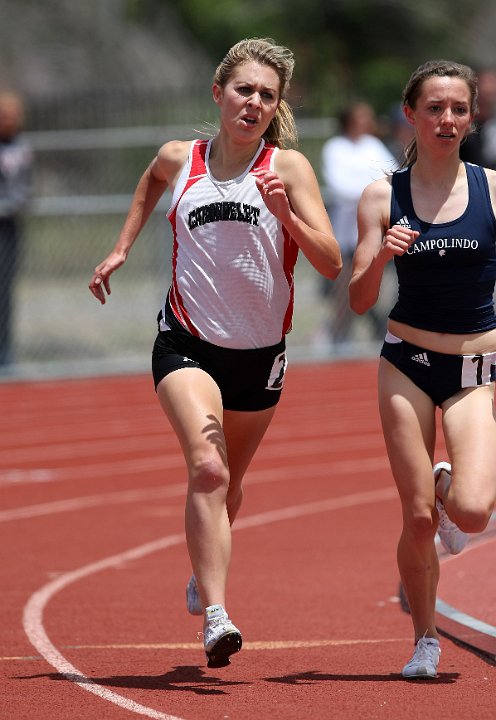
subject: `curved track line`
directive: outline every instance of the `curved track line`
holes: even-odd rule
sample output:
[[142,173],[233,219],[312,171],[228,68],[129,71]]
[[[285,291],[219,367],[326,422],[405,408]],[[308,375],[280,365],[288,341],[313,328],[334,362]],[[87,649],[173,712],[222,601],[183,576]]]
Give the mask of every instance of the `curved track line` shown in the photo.
[[43,612],[50,599],[60,591],[72,583],[90,575],[115,566],[123,561],[136,559],[171,546],[179,544],[185,541],[184,533],[167,537],[162,539],[88,565],[76,570],[62,575],[32,595],[24,609],[23,620],[24,629],[30,641],[44,659],[67,680],[76,684],[83,689],[117,705],[127,710],[159,720],[183,720],[179,718],[165,714],[126,698],[97,684],[91,684],[91,680],[71,664],[55,647],[46,634],[43,623]]
[[[23,616],[23,627],[30,642],[44,659],[67,680],[92,693],[127,710],[159,720],[183,720],[137,703],[99,685],[91,684],[91,680],[71,664],[57,649],[50,640],[44,628],[43,613],[50,600],[59,592],[74,582],[127,561],[138,559],[150,554],[185,542],[185,534],[175,534],[117,554],[64,574],[53,580],[32,595],[25,606]],[[326,501],[314,502],[253,515],[237,520],[233,530],[241,529],[304,516],[319,513],[396,498],[396,488],[388,487],[383,489],[335,498],[331,498]]]

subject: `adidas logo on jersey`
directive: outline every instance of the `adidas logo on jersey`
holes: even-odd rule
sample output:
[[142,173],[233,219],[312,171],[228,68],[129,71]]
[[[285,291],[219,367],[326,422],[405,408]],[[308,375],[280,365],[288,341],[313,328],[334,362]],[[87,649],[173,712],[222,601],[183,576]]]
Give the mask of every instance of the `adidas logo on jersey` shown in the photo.
[[412,356],[411,359],[412,360],[430,367],[430,363],[426,352],[424,352]]
[[411,225],[406,215],[401,218],[400,218],[396,224],[401,226],[407,228],[411,229]]

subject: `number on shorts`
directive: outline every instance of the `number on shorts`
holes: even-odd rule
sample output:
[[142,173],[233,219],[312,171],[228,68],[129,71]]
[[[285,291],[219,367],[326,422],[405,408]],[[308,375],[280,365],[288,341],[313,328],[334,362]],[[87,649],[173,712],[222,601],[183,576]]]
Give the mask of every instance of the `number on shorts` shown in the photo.
[[285,351],[276,356],[271,370],[266,389],[273,390],[280,390],[283,388],[285,372],[288,364]]
[[482,385],[486,385],[495,380],[494,371],[494,363],[496,356],[496,352],[483,355],[482,354],[469,356],[470,355],[463,356],[462,373],[462,381],[461,385],[463,388],[470,387],[474,387]]

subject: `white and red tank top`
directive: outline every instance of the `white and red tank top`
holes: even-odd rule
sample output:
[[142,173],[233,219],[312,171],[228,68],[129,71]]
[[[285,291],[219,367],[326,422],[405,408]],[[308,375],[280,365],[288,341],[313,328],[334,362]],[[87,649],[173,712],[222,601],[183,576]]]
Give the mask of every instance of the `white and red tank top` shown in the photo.
[[211,343],[227,348],[244,349],[266,347],[278,343],[291,328],[294,299],[294,270],[299,248],[287,231],[266,206],[255,184],[255,174],[263,168],[272,169],[278,148],[261,140],[258,150],[246,170],[237,178],[219,182],[209,171],[209,156],[212,140],[197,140],[192,143],[188,159],[177,183],[167,215],[173,228],[172,282],[169,294],[170,305],[177,319],[192,334]]

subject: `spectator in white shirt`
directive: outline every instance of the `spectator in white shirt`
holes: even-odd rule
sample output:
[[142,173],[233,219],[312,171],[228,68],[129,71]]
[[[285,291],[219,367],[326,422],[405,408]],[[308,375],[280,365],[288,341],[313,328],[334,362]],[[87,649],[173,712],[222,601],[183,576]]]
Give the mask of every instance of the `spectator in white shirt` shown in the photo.
[[[343,261],[343,269],[337,281],[324,284],[325,295],[330,297],[331,313],[325,333],[333,343],[338,345],[348,340],[353,322],[356,318],[349,308],[347,287],[350,279],[352,258],[357,242],[357,206],[362,192],[367,185],[396,169],[397,161],[385,144],[377,136],[376,117],[373,109],[367,102],[359,101],[351,104],[343,110],[339,117],[340,132],[325,142],[322,152],[322,172],[326,202],[333,228],[340,245]],[[379,310],[368,314],[374,338],[383,337],[385,329],[385,317]]]

